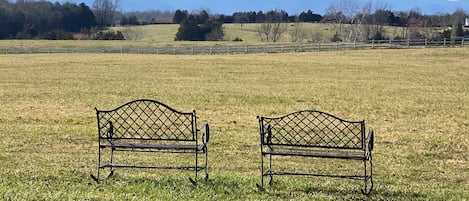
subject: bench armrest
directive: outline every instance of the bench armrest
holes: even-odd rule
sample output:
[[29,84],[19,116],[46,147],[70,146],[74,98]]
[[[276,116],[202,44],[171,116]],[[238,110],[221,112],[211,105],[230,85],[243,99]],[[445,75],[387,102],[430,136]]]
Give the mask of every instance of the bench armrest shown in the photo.
[[261,144],[269,144],[273,142],[271,142],[272,140],[272,135],[271,126],[270,124],[266,124],[263,126],[263,130],[261,130],[260,134],[261,140]]
[[201,131],[203,132],[202,135],[202,139],[204,144],[208,143],[210,138],[210,135],[209,126],[208,122],[204,122],[198,130],[197,128],[197,131]]
[[109,127],[106,131],[106,140],[112,145],[114,145],[112,141],[112,140],[114,133],[114,127],[112,121],[106,121],[105,124],[99,129]]
[[366,141],[368,141],[368,145],[367,146],[370,153],[373,149],[374,145],[374,132],[373,128],[369,128],[369,130],[368,134],[366,138]]

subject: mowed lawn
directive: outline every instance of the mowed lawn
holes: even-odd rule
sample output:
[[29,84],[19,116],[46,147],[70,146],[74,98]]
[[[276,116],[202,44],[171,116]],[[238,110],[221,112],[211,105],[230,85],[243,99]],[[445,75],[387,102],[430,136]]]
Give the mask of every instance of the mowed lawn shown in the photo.
[[[48,54],[0,55],[0,200],[277,200],[281,199],[324,200],[374,199],[379,200],[463,200],[469,197],[469,48],[443,48],[439,49],[382,50],[273,54],[185,56],[140,55],[136,54]],[[209,149],[210,180],[195,186],[188,181],[193,172],[125,169],[118,169],[113,178],[97,185],[88,175],[96,172],[97,158],[97,133],[95,108],[109,109],[136,98],[149,98],[159,100],[181,111],[196,109],[199,122],[207,120],[212,128]],[[374,127],[376,136],[373,156],[375,189],[369,197],[361,196],[362,181],[311,177],[276,177],[274,185],[261,192],[254,185],[260,181],[259,131],[256,116],[276,116],[302,109],[321,110],[349,120],[366,120],[367,127]],[[352,163],[339,160],[287,160],[274,164],[278,167],[300,170],[320,170],[361,172],[361,163]],[[164,162],[166,158],[148,154],[132,158],[137,160]]]

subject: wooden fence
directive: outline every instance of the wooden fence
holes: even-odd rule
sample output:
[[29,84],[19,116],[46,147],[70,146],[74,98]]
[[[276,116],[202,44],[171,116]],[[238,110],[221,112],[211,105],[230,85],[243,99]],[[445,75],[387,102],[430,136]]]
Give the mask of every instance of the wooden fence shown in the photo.
[[347,43],[343,42],[329,43],[299,43],[252,45],[241,45],[223,46],[219,45],[211,46],[174,46],[152,47],[113,48],[11,48],[4,50],[0,50],[5,54],[24,54],[47,53],[123,53],[146,54],[186,55],[199,55],[222,54],[240,54],[263,53],[276,53],[299,52],[328,51],[353,50],[356,49],[378,49],[401,48],[415,48],[436,47],[465,46],[469,45],[469,38],[458,38],[456,39],[447,39],[436,41],[428,40],[424,39],[420,40],[372,40],[365,43]]

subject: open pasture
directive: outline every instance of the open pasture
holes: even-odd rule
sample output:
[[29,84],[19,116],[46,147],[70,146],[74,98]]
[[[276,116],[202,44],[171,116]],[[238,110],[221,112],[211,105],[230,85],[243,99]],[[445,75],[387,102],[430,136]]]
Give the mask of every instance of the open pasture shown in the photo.
[[[349,180],[311,177],[277,177],[273,185],[264,192],[257,189],[255,184],[260,181],[260,159],[257,115],[276,116],[301,109],[314,109],[324,111],[351,120],[365,119],[367,126],[375,128],[375,147],[373,155],[375,188],[369,198],[375,200],[463,200],[469,197],[469,48],[442,48],[410,50],[376,50],[280,54],[177,56],[122,54],[48,54],[0,55],[0,162],[0,199],[7,200],[262,200],[296,199],[301,200],[335,200],[368,199],[359,192],[362,182]],[[192,172],[183,172],[148,170],[118,170],[110,180],[98,185],[88,175],[96,172],[97,142],[96,115],[93,108],[108,109],[136,98],[156,99],[182,111],[197,110],[199,121],[208,120],[211,127],[209,165],[211,176],[209,181],[193,186],[188,179]],[[350,171],[343,164],[313,159],[309,167],[302,160],[276,164],[281,167],[306,170]],[[142,155],[131,159],[148,160],[165,160],[154,155]]]

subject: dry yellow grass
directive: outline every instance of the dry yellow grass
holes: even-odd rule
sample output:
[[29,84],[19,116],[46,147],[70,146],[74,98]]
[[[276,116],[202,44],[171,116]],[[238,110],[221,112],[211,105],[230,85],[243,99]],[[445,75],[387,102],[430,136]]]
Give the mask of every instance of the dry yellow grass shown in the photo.
[[[316,109],[354,120],[365,119],[368,126],[376,129],[376,141],[374,157],[376,188],[371,197],[376,199],[407,200],[461,200],[468,197],[469,168],[469,83],[468,48],[448,48],[443,49],[395,50],[377,50],[280,54],[177,56],[123,54],[62,54],[0,55],[0,158],[3,163],[0,173],[0,195],[2,199],[117,200],[136,199],[140,200],[203,199],[247,200],[254,199],[364,199],[358,191],[360,183],[345,180],[287,177],[279,177],[278,182],[266,192],[257,192],[254,184],[259,181],[259,161],[257,115],[275,116],[302,109]],[[200,120],[209,120],[212,130],[210,153],[211,182],[194,187],[187,181],[187,174],[171,172],[118,170],[116,177],[102,185],[94,184],[87,175],[96,168],[97,135],[94,108],[108,109],[135,98],[153,98],[184,111],[196,109]],[[317,163],[316,168],[340,169],[333,163]],[[300,169],[309,169],[307,165],[295,161],[287,165]],[[141,160],[153,160],[154,156],[141,156]]]

